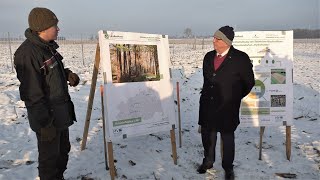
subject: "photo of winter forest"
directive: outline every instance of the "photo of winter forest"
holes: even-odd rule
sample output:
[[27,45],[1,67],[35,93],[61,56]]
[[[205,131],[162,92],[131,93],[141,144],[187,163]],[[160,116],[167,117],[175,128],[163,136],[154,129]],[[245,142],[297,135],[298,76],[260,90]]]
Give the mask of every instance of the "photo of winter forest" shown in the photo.
[[156,81],[160,80],[159,65],[157,46],[155,45],[147,45],[125,44],[110,44],[110,56],[112,72],[112,77],[113,83],[135,82],[150,81]]

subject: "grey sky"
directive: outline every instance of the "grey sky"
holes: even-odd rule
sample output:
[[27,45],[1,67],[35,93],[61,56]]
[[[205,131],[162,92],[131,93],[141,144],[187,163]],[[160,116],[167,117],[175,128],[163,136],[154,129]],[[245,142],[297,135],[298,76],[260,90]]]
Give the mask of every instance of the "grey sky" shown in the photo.
[[301,28],[320,29],[319,14],[319,0],[268,0],[264,1],[256,0],[152,0],[0,0],[0,32],[9,32],[22,34],[28,25],[27,20],[30,10],[34,7],[45,7],[51,9],[57,16],[59,20],[60,34],[95,34],[99,29],[110,30],[153,33],[173,35],[182,35],[185,28],[190,27],[195,35],[210,35],[218,28],[224,25],[229,25],[235,27],[236,31],[255,30],[287,30]]

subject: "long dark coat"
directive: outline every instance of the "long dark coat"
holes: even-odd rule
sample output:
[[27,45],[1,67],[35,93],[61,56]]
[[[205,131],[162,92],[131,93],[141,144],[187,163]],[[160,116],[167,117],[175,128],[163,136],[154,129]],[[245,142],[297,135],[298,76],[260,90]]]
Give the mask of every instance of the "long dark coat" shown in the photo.
[[211,51],[206,54],[203,61],[203,72],[204,82],[200,97],[199,118],[198,124],[203,127],[214,128],[219,132],[230,132],[235,131],[240,122],[239,121],[239,110],[241,99],[249,93],[254,85],[254,76],[252,68],[252,64],[247,54],[238,50],[231,46],[227,55],[224,61],[216,71],[214,69],[214,63],[213,63],[216,51]]

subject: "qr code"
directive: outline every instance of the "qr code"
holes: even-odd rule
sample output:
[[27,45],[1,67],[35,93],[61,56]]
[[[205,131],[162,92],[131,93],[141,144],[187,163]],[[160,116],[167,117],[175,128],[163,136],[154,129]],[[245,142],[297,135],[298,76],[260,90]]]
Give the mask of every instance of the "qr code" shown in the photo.
[[286,105],[286,95],[271,95],[271,107],[285,107]]

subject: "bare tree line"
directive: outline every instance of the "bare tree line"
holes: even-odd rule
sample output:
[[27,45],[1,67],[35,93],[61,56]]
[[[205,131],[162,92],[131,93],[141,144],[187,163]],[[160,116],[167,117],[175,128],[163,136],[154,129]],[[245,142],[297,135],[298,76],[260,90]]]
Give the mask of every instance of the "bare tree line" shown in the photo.
[[[65,43],[63,42],[70,43],[79,43],[82,41],[86,43],[97,43],[98,41],[98,35],[96,34],[84,34],[80,33],[78,34],[60,35],[57,40],[61,43]],[[293,29],[294,35],[294,39],[305,39],[320,38],[320,29]],[[19,34],[7,32],[0,32],[0,43],[6,43],[10,40],[12,42],[21,42],[25,40],[25,36],[23,34]],[[188,27],[184,29],[182,35],[178,36],[169,36],[169,39],[182,38],[182,39],[186,38],[187,39],[192,38],[192,39],[196,37],[201,39],[204,38],[208,38],[212,37],[212,34],[206,35],[201,35],[194,33],[192,29]]]
[[320,38],[320,29],[315,30],[303,29],[296,29],[292,30],[294,31],[294,39],[315,39]]
[[[320,29],[293,29],[294,39],[315,39],[320,38]],[[212,33],[211,35],[197,35],[194,33],[193,33],[192,29],[188,27],[184,29],[183,34],[182,36],[171,36],[171,38],[184,38],[188,39],[197,37],[198,38],[208,38],[212,37]],[[290,30],[289,28],[288,30]]]

